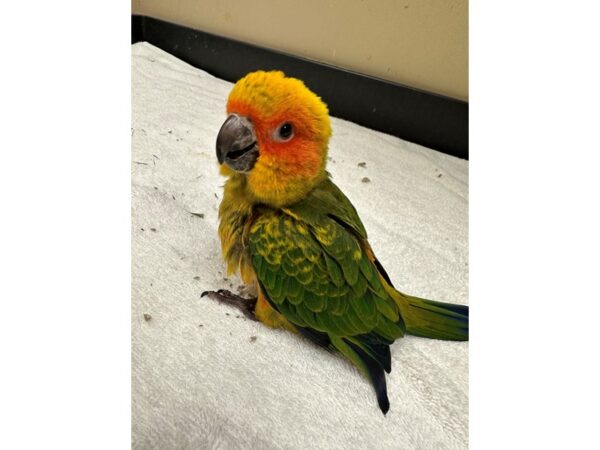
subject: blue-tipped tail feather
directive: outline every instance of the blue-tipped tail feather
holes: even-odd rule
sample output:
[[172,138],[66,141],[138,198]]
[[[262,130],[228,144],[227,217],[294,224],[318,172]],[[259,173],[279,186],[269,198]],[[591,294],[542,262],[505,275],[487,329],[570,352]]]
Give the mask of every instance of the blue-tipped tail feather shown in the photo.
[[469,337],[469,307],[464,305],[445,303],[403,295],[406,302],[402,302],[401,306],[402,314],[405,319],[407,333],[417,336],[444,340],[467,341]]

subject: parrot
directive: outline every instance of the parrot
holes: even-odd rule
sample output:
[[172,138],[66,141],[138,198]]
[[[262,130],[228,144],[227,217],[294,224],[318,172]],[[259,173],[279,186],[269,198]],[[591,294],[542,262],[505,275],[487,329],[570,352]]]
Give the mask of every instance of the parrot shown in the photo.
[[332,131],[327,104],[299,79],[287,76],[281,71],[265,71],[259,70],[246,75],[234,84],[226,103],[226,118],[216,137],[216,152],[220,174],[226,177],[219,213],[218,233],[228,275],[237,273],[245,284],[255,289],[257,298],[246,299],[223,289],[204,293],[237,307],[249,317],[269,327],[287,329],[348,360],[372,383],[381,412],[385,415],[390,408],[385,373],[391,373],[390,344],[407,334],[427,338],[457,341],[468,341],[468,306],[435,301],[408,295],[397,290],[369,244],[365,228],[354,206],[332,179],[326,168],[329,141]]

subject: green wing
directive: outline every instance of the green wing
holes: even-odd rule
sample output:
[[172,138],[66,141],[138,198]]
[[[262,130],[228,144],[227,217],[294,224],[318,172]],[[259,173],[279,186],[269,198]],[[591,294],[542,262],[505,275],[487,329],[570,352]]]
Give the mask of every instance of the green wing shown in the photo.
[[405,326],[397,304],[384,287],[381,276],[360,243],[367,235],[353,207],[343,194],[330,181],[305,201],[281,211],[263,210],[252,226],[249,235],[249,249],[252,256],[252,262],[263,292],[272,306],[305,335],[319,343],[336,349],[359,367],[373,381],[382,410],[387,410],[387,400],[383,370],[390,371],[389,344],[404,334]]
[[353,205],[341,190],[327,177],[321,184],[308,195],[305,199],[289,208],[288,211],[295,215],[302,217],[306,221],[311,222],[318,221],[320,216],[327,216],[337,221],[344,227],[352,231],[359,239],[367,240],[367,233]]
[[284,213],[268,212],[256,220],[250,231],[250,250],[254,267],[259,281],[268,299],[276,309],[295,325],[339,337],[351,337],[373,333],[390,342],[403,335],[403,324],[397,305],[384,289],[376,269],[370,261],[353,235],[335,220],[325,216],[313,217],[311,223]]

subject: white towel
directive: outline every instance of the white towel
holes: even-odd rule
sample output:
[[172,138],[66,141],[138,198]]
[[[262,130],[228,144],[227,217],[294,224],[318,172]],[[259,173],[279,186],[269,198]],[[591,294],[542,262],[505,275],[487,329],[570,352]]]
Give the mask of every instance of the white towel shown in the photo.
[[[237,292],[241,280],[226,277],[217,234],[217,211],[224,181],[219,175],[215,152],[215,137],[225,117],[225,102],[232,84],[216,78],[145,42],[132,45],[132,356],[132,440],[135,449],[251,448],[256,449],[466,449],[468,438],[468,344],[407,337],[399,340],[391,347],[392,373],[386,378],[391,408],[386,417],[379,410],[372,386],[352,365],[298,336],[244,319],[237,310],[200,296],[201,291],[224,288]],[[467,303],[468,267],[468,162],[339,119],[333,118],[328,168],[335,182],[355,205],[367,229],[371,245],[397,288],[411,294],[448,302]]]

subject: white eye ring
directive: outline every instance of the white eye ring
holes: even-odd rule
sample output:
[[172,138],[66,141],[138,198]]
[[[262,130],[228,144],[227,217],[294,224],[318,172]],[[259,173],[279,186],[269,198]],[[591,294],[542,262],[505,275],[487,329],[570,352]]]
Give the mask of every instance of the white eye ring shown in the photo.
[[293,125],[289,122],[285,122],[276,128],[273,134],[273,138],[277,141],[282,142],[286,142],[292,139],[294,135]]

